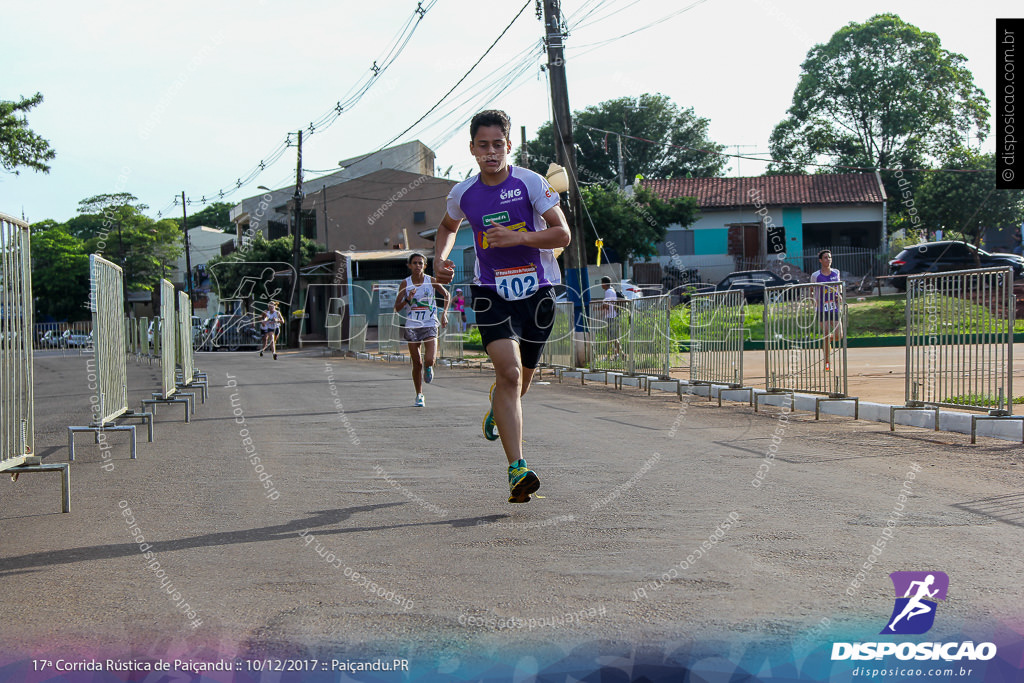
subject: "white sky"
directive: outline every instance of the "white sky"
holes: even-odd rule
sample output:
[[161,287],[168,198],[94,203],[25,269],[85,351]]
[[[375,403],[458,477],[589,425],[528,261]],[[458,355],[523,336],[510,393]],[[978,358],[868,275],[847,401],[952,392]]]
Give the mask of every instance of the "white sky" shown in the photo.
[[[287,134],[323,116],[364,77],[417,7],[414,0],[334,0],[159,3],[59,0],[53,2],[7,3],[3,11],[4,43],[0,51],[0,99],[11,100],[41,91],[46,100],[28,115],[31,128],[50,141],[57,154],[49,174],[0,175],[0,212],[32,220],[71,218],[82,198],[117,191],[130,191],[155,212],[182,213],[171,202],[184,190],[191,201],[230,188],[281,143]],[[573,30],[566,43],[570,106],[576,110],[618,97],[660,92],[710,120],[710,139],[748,154],[767,153],[769,135],[788,109],[806,51],[851,21],[863,22],[876,13],[894,12],[921,29],[939,34],[943,47],[966,56],[976,84],[992,99],[995,80],[995,18],[1022,15],[1019,2],[983,0],[966,4],[911,0],[832,2],[793,0],[697,0],[689,10],[600,48],[586,47],[636,30],[689,5],[693,0],[562,0]],[[304,168],[312,172],[335,168],[339,160],[375,150],[417,120],[471,67],[526,1],[435,0],[402,54],[359,103],[327,129],[303,140]],[[510,113],[516,146],[522,124],[532,139],[538,126],[550,119],[547,84],[535,61],[507,92],[493,99],[478,82],[508,72],[521,52],[537,46],[544,30],[531,5],[452,98],[395,144],[418,138],[435,150],[439,169],[453,166],[453,179],[477,168],[468,151],[468,119],[481,108],[498,107]],[[257,184],[278,188],[295,182],[295,148],[290,148],[256,180],[223,199],[232,203],[257,193]],[[758,175],[765,166],[750,160],[731,160],[729,175]],[[584,22],[573,18],[598,7]]]

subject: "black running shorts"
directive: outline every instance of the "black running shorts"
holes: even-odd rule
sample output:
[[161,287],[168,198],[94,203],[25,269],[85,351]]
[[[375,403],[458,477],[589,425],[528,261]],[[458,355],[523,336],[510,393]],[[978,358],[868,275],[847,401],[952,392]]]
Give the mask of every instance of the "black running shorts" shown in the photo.
[[494,289],[477,285],[471,285],[472,305],[485,350],[490,343],[499,339],[512,339],[519,343],[523,367],[533,369],[538,366],[544,346],[553,326],[555,310],[555,296],[552,286],[544,287],[526,299],[511,301],[504,300]]

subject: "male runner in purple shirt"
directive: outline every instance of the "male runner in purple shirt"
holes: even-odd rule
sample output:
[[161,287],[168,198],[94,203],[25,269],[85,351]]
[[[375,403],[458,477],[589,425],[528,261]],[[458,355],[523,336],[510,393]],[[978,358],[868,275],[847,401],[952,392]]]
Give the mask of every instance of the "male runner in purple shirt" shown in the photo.
[[839,339],[842,334],[842,324],[840,315],[843,293],[840,271],[831,268],[832,255],[829,249],[819,251],[818,257],[820,265],[820,269],[812,274],[810,281],[814,283],[840,283],[834,286],[826,286],[815,289],[817,314],[824,337],[825,364],[824,370],[830,373],[830,341]]
[[528,468],[522,453],[523,420],[521,398],[528,390],[554,320],[555,298],[552,285],[561,282],[560,272],[552,250],[570,244],[570,232],[564,215],[560,209],[558,195],[540,174],[507,164],[511,148],[509,119],[503,111],[489,110],[478,113],[471,121],[471,149],[481,173],[454,186],[448,197],[446,214],[438,229],[435,247],[435,276],[441,283],[451,283],[455,265],[448,257],[463,219],[467,221],[473,230],[476,256],[472,302],[484,347],[496,371],[490,410],[484,420],[484,435],[490,440],[498,439],[497,428],[509,466],[510,503],[526,503],[540,486],[538,476]]

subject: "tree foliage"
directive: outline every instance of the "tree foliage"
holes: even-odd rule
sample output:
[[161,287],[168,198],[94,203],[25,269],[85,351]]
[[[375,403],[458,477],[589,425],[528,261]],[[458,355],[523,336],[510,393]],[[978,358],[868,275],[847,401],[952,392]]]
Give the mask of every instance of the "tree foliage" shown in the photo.
[[88,317],[89,277],[89,260],[81,240],[67,233],[63,226],[50,219],[31,225],[31,242],[33,293],[36,303],[35,315],[38,320],[79,320]]
[[946,156],[963,143],[966,135],[972,131],[980,141],[988,134],[989,101],[975,83],[962,55],[942,49],[939,37],[904,22],[895,14],[879,14],[862,24],[852,22],[835,33],[828,43],[815,45],[808,53],[787,117],[774,128],[770,145],[774,162],[770,167],[770,173],[804,172],[807,165],[825,156],[833,164],[868,168],[915,167]]
[[[597,132],[595,128],[654,141],[645,142],[623,137],[622,143],[625,171],[624,177],[629,182],[638,175],[658,179],[692,176],[704,177],[722,175],[726,165],[725,157],[718,155],[724,148],[707,138],[709,119],[697,117],[692,108],[682,109],[667,96],[659,94],[645,94],[637,98],[624,97],[600,103],[573,114],[574,139],[578,147],[577,160],[581,184],[611,180],[618,177],[618,136]],[[547,122],[538,129],[536,138],[527,144],[530,168],[545,176],[549,163],[556,161],[553,123]]]
[[43,101],[42,93],[36,93],[33,97],[20,99],[20,101],[0,101],[0,168],[17,176],[19,167],[27,167],[39,172],[48,173],[51,167],[46,163],[55,157],[55,151],[50,147],[49,142],[31,130],[25,113]]
[[995,154],[982,154],[966,148],[958,148],[942,161],[944,169],[969,169],[977,171],[972,173],[933,172],[916,174],[919,180],[917,188],[909,178],[901,187],[901,193],[891,203],[890,213],[896,213],[899,227],[924,230],[931,236],[937,228],[945,231],[947,236],[961,236],[978,247],[988,228],[1020,225],[1024,216],[1024,190],[995,190]]
[[[211,278],[211,288],[221,300],[241,299],[246,301],[246,307],[250,307],[254,301],[278,300],[285,305],[289,305],[292,282],[287,278],[274,276],[272,272],[286,269],[283,264],[292,264],[294,237],[287,236],[268,241],[260,234],[244,249],[225,256],[216,256],[207,261],[207,270]],[[309,263],[316,254],[324,249],[313,240],[302,237],[300,249],[300,267]]]
[[[200,211],[188,215],[187,220],[190,229],[195,227],[204,226],[218,229],[229,232],[235,232],[235,226],[229,218],[230,210],[234,205],[227,202],[213,202]],[[183,222],[182,218],[176,219],[180,227]]]
[[[605,247],[614,251],[623,261],[656,255],[656,243],[664,239],[668,226],[677,223],[684,227],[690,225],[696,218],[698,211],[696,199],[691,197],[676,198],[666,202],[641,185],[634,185],[632,194],[627,194],[614,185],[608,184],[604,186],[596,185],[583,188],[581,194],[596,233],[601,236]],[[586,245],[588,262],[595,262],[597,248],[589,238]]]

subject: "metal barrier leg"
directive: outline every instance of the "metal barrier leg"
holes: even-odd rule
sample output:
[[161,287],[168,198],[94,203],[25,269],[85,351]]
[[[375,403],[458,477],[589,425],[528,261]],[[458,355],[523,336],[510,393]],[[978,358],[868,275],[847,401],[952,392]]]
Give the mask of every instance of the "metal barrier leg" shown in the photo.
[[9,473],[16,479],[18,475],[23,473],[42,472],[58,472],[61,476],[61,503],[62,513],[70,513],[70,468],[69,463],[50,463],[44,464],[38,463],[36,464],[25,464],[5,470],[5,473]]

